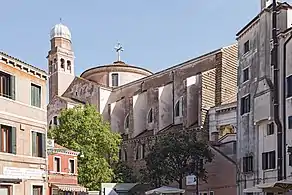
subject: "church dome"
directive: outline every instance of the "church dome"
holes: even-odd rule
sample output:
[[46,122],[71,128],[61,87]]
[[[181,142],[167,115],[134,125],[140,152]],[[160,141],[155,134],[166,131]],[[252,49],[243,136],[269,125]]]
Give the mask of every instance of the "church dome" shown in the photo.
[[52,29],[50,34],[50,38],[52,39],[58,37],[64,38],[70,40],[71,40],[71,33],[68,27],[60,23],[58,24],[56,24]]

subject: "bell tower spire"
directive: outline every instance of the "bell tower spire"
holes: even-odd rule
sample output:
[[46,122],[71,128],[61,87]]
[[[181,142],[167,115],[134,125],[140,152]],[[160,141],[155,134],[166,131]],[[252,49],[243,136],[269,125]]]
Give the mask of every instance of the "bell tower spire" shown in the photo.
[[49,79],[49,100],[50,102],[55,95],[61,96],[66,90],[73,80],[75,76],[74,71],[74,53],[72,48],[71,35],[70,31],[67,26],[63,25],[61,22],[62,19],[60,17],[60,23],[54,26],[51,31],[50,36],[51,48],[49,52],[47,57],[48,61]]

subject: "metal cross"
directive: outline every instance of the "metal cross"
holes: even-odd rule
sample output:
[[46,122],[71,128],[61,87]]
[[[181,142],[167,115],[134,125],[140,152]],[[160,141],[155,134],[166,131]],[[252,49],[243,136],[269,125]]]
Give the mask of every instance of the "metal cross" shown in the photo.
[[121,44],[119,42],[115,48],[116,52],[117,52],[118,60],[118,61],[122,61],[120,59],[121,52],[124,51],[124,50]]

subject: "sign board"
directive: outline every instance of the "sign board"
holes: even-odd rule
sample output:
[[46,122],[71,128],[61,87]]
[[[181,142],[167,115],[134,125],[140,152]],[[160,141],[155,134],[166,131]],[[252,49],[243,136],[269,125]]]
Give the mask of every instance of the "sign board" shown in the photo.
[[187,186],[192,185],[196,185],[197,183],[197,179],[195,175],[188,175],[190,176],[186,176],[186,184]]
[[52,139],[47,139],[47,149],[53,149],[54,147],[54,140]]
[[8,176],[10,176],[21,179],[42,179],[45,175],[45,171],[40,169],[25,168],[7,167],[3,167],[3,175]]

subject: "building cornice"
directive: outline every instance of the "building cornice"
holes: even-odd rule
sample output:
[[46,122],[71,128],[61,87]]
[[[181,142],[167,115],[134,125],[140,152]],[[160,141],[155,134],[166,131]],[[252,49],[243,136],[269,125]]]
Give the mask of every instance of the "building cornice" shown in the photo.
[[35,76],[36,77],[47,81],[48,75],[45,71],[31,65],[27,63],[9,55],[3,52],[0,52],[0,62],[2,62],[6,64],[15,68],[17,68],[22,71]]

